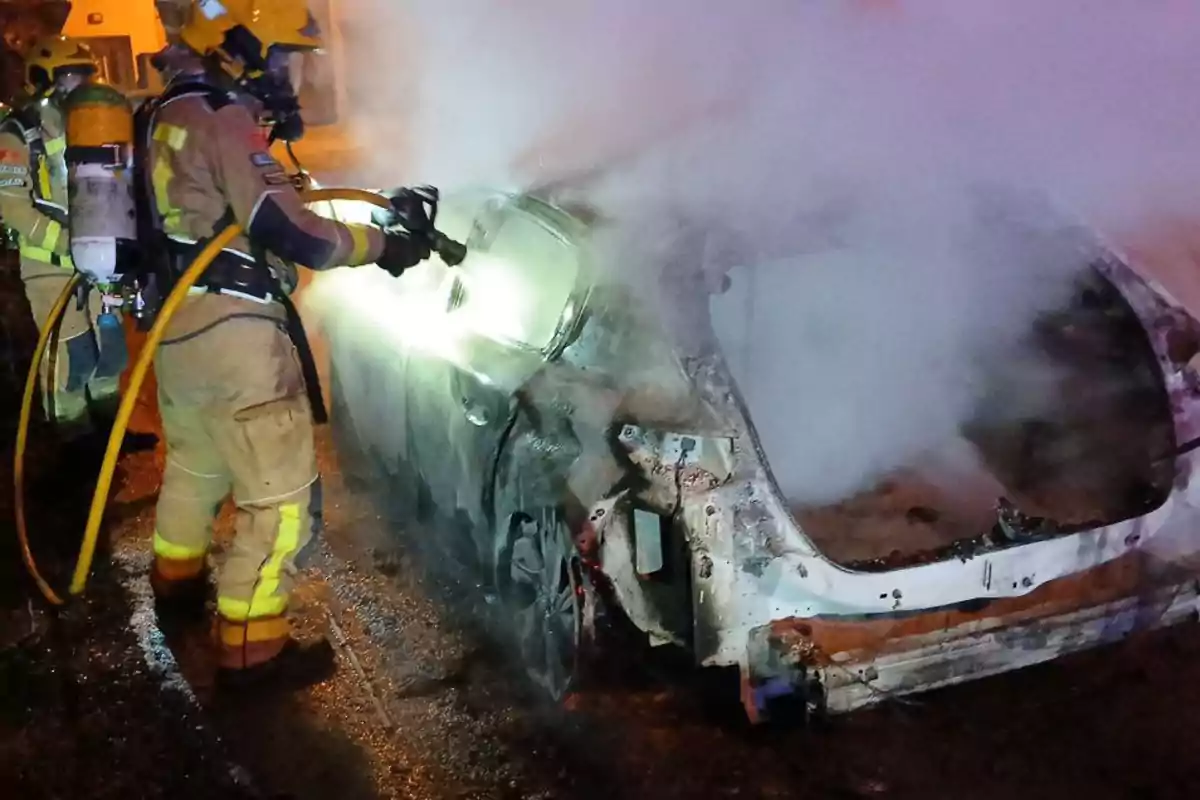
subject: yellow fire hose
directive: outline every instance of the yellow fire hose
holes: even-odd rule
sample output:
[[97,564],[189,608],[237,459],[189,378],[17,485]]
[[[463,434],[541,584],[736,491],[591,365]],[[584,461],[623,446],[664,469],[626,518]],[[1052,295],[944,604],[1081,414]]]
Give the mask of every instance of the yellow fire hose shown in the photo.
[[[182,275],[163,304],[135,365],[112,428],[91,504],[87,524],[69,590],[75,597],[83,592],[88,578],[123,439],[139,393],[167,325],[190,289],[220,252],[243,231],[239,225],[231,224],[211,240]],[[48,602],[58,607],[66,602],[40,574],[29,543],[24,504],[24,459],[32,410],[42,359],[52,334],[57,328],[80,277],[75,274],[59,296],[42,328],[27,378],[19,420],[14,457],[15,518],[23,561],[39,590]],[[303,193],[304,201],[309,204],[333,200],[365,202],[386,209],[392,207],[389,200],[375,193],[354,189],[318,189]]]

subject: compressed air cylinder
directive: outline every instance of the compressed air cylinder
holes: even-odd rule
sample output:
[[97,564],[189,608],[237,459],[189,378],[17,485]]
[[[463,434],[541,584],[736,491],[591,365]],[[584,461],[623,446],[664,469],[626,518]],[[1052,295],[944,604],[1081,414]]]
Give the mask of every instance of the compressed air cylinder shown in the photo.
[[67,150],[65,154],[69,183],[70,249],[75,268],[99,286],[118,284],[136,256],[137,230],[133,162],[134,128],[132,106],[121,92],[106,84],[88,83],[69,94],[65,106]]

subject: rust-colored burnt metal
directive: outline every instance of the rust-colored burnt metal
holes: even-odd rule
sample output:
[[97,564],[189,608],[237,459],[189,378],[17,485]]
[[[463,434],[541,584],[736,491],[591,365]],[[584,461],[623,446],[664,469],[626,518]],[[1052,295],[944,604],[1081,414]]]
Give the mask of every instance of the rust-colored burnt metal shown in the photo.
[[1146,590],[1157,578],[1151,571],[1143,554],[1135,552],[1086,571],[1049,582],[1024,596],[978,601],[969,608],[948,608],[915,613],[882,614],[855,620],[828,618],[790,618],[776,621],[770,626],[772,637],[780,641],[808,640],[820,652],[831,654],[849,654],[852,662],[865,661],[882,655],[911,649],[911,638],[950,630],[973,623],[991,622],[999,626],[1013,625],[1065,614],[1117,601]]

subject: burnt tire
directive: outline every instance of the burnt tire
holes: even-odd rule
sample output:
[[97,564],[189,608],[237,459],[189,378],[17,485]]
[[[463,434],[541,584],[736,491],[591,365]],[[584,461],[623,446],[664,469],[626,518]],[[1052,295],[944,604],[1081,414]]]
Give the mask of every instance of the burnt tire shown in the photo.
[[555,507],[515,515],[496,567],[496,583],[501,607],[520,666],[531,683],[550,700],[560,703],[576,687],[580,675],[584,610],[584,580],[581,562],[563,514]]

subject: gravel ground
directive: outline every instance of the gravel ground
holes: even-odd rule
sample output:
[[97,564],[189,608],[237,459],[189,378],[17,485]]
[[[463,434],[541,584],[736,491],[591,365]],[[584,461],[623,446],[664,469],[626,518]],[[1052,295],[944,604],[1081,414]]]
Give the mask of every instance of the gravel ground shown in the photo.
[[[667,660],[634,654],[637,666],[571,699],[570,710],[545,708],[530,696],[455,585],[430,578],[413,543],[393,533],[370,502],[341,486],[326,443],[329,533],[306,568],[299,596],[301,629],[329,634],[339,649],[339,674],[325,685],[298,694],[272,693],[232,701],[213,691],[201,630],[166,641],[156,626],[145,576],[158,467],[154,453],[126,458],[109,549],[102,553],[86,599],[56,617],[6,583],[0,659],[0,795],[22,798],[283,797],[293,798],[841,797],[1023,797],[1162,798],[1200,796],[1200,765],[1194,757],[1200,729],[1194,710],[1200,703],[1200,637],[1192,626],[1142,637],[1108,649],[841,719],[815,731],[748,730],[706,695],[698,676]],[[45,530],[72,531],[59,545],[52,536],[37,545],[51,564],[65,563],[85,500],[56,490],[36,505]]]
[[[433,573],[422,543],[437,532],[402,533],[366,498],[342,485],[326,432],[320,432],[321,456],[327,480],[327,532],[304,570],[297,612],[303,633],[330,635],[339,652],[337,677],[309,691],[230,698],[214,691],[204,629],[164,633],[157,626],[146,576],[161,452],[126,457],[108,528],[86,596],[58,614],[42,605],[19,566],[8,493],[0,491],[0,797],[28,800],[275,798],[361,800],[389,798],[877,798],[1200,798],[1200,631],[1189,625],[1028,670],[834,720],[820,730],[750,730],[711,692],[711,683],[666,653],[624,652],[603,682],[571,698],[567,708],[548,708],[531,695],[487,627],[476,597],[442,572]],[[87,456],[55,461],[42,428],[32,434],[31,528],[37,554],[56,587],[66,584],[98,464]],[[0,405],[1,485],[10,485],[12,397],[25,370],[19,355],[33,347],[18,289],[0,285]],[[222,516],[218,540],[227,540],[231,517]]]

